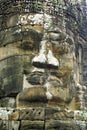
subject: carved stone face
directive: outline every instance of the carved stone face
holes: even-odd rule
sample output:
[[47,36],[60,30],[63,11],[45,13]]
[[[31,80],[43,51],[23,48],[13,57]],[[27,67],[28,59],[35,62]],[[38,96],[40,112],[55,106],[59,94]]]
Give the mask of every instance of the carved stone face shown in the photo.
[[[38,26],[43,28],[42,37],[41,41],[39,43],[39,49],[32,58],[31,61],[31,68],[30,70],[25,68],[23,82],[23,92],[21,92],[18,96],[18,100],[17,105],[18,107],[24,105],[23,103],[22,105],[22,101],[26,102],[29,101],[29,102],[26,106],[36,105],[37,107],[37,102],[40,106],[45,105],[50,106],[52,103],[56,105],[57,106],[66,105],[64,104],[70,103],[74,95],[74,84],[71,83],[71,73],[73,66],[73,55],[72,57],[73,49],[70,53],[70,51],[73,47],[73,39],[69,36],[62,30],[60,26],[58,26],[56,27],[54,23],[53,25],[53,21],[52,16],[45,14],[44,17],[47,20],[44,20],[45,22],[44,24],[43,20],[43,15],[41,14],[35,14],[31,17],[32,16],[27,16],[29,18],[31,18],[31,20],[30,20],[33,26],[32,29],[33,31],[37,31],[34,27],[38,25]],[[26,21],[24,22],[22,21],[24,24],[28,22]],[[22,17],[26,17],[26,16],[24,16]],[[33,104],[30,103],[33,102]],[[37,19],[38,16],[38,21]],[[40,22],[39,20],[40,17]],[[30,24],[29,27],[31,26]],[[40,30],[39,33],[41,32]],[[71,86],[69,85],[72,84]],[[68,68],[68,72],[67,70]],[[73,87],[73,91],[72,89]]]
[[[66,32],[65,25],[63,17],[64,17],[62,13],[59,17],[56,17],[49,9],[47,4],[46,6],[46,1],[43,6],[45,10],[40,10],[40,13],[27,13],[23,13],[12,15],[8,18],[5,24],[6,24],[6,28],[0,32],[0,45],[1,72],[1,83],[2,81],[1,89],[1,93],[2,93],[1,97],[6,96],[11,96],[14,94],[15,97],[17,93],[19,93],[18,97],[17,98],[17,106],[23,106],[19,104],[23,101],[29,103],[28,105],[32,102],[36,102],[36,106],[38,101],[41,105],[45,104],[49,106],[50,104],[54,103],[58,106],[59,104],[63,103],[63,105],[71,101],[74,94],[74,88],[72,92],[71,87],[75,88],[74,87],[73,83],[71,83],[71,73],[74,66],[73,65],[73,57],[74,49],[73,51],[74,44],[73,46],[74,41],[72,36],[69,36]],[[10,88],[10,89],[9,93],[7,90]],[[21,93],[18,92],[22,91]],[[50,7],[51,9],[51,4]]]

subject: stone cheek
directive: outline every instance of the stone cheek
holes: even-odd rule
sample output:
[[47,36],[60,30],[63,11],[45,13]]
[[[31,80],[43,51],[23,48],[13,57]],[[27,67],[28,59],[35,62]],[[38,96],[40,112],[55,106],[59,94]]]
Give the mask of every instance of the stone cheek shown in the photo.
[[20,90],[21,92],[22,86],[22,84],[23,78],[21,74],[22,74],[22,68],[21,57],[19,56],[11,56],[13,57],[9,57],[6,59],[1,61],[0,64],[1,68],[0,66],[0,75],[1,73],[0,77],[1,81],[0,94],[1,92],[0,97],[10,96],[13,95],[15,96]]

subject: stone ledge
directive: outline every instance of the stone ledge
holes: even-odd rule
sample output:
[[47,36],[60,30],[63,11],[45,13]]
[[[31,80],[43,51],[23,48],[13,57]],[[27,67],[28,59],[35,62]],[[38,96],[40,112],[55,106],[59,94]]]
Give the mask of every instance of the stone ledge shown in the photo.
[[44,121],[35,121],[27,120],[23,120],[22,119],[21,124],[20,130],[34,130],[32,129],[37,130],[44,130]]
[[87,115],[86,111],[77,111],[61,109],[57,107],[58,108],[51,108],[53,107],[48,108],[38,107],[32,107],[34,108],[30,108],[24,109],[26,108],[20,109],[4,108],[0,108],[0,128],[2,128],[1,130],[33,130],[33,129],[36,130],[87,130]]
[[69,110],[57,108],[51,108],[53,107],[48,108],[40,107],[36,107],[26,108],[28,109],[24,108],[6,108],[0,107],[0,119],[3,120],[14,120],[18,121],[23,120],[40,120],[44,121],[52,119],[53,120],[61,120],[63,119],[64,121],[69,120],[69,121],[72,120],[70,121],[74,120],[83,121],[87,121],[87,114],[85,110]]

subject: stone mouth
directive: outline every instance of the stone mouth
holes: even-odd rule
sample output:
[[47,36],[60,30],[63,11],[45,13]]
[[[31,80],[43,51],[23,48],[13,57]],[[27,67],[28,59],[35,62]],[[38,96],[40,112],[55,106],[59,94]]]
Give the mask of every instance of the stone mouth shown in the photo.
[[48,101],[45,93],[46,93],[46,89],[42,87],[39,87],[39,85],[37,90],[37,87],[30,88],[24,89],[24,91],[20,93],[19,94],[19,100],[22,101],[31,102],[29,103],[36,102],[42,102],[46,103]]

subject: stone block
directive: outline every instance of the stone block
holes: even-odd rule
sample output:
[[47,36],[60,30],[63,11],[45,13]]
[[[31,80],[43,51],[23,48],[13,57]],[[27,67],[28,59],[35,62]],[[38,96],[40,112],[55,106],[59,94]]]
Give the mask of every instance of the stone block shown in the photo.
[[52,120],[50,119],[57,120],[63,120],[61,119],[66,120],[70,120],[74,119],[74,112],[73,111],[69,111],[69,112],[61,109],[59,108],[52,108],[48,107],[50,108],[46,108],[45,117],[46,120]]
[[6,120],[13,121],[11,120],[15,121],[18,121],[19,117],[19,110],[10,108],[5,108],[1,107],[0,110],[0,119],[2,120]]
[[[58,120],[49,120],[45,122],[45,130],[74,130],[72,127],[72,125],[70,121],[66,121],[60,120],[62,121]],[[76,130],[76,129],[75,128],[75,130]]]
[[40,107],[36,108],[35,106],[35,108],[21,109],[20,108],[19,114],[20,112],[19,120],[43,120],[43,122],[45,117],[43,116],[45,116],[45,112],[44,108],[38,108]]
[[0,129],[3,130],[9,130],[8,121],[0,121]]
[[20,125],[20,121],[9,121],[9,129],[7,130],[19,130]]
[[67,121],[59,120],[49,120],[45,122],[45,130],[86,130],[87,128],[86,129],[87,122],[83,121],[76,121],[78,120],[75,121],[71,120],[73,121],[65,120]]
[[0,130],[19,130],[19,128],[20,122],[18,121],[0,121]]
[[9,109],[3,108],[1,106],[0,111],[0,119],[3,120],[9,120],[9,114],[10,116],[13,111],[13,109]]
[[32,129],[39,130],[44,130],[44,121],[32,121],[26,120],[22,120],[21,123],[20,130],[34,130]]

